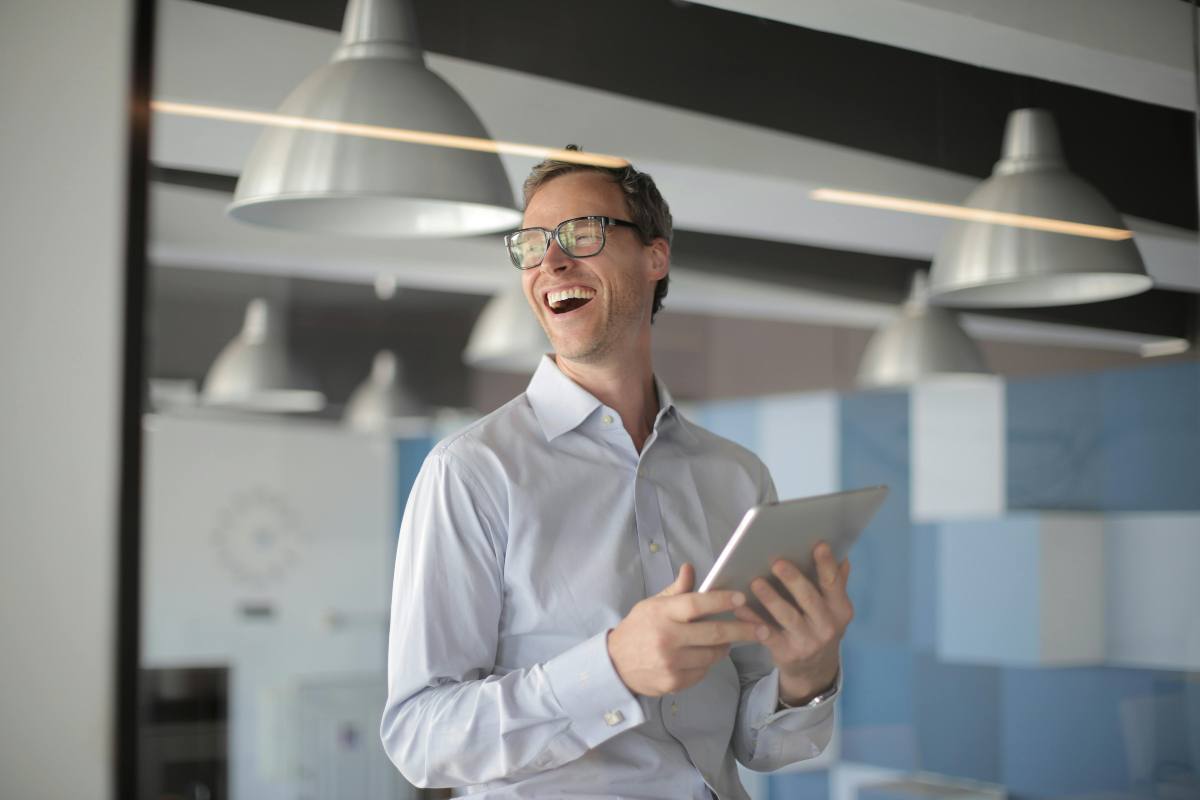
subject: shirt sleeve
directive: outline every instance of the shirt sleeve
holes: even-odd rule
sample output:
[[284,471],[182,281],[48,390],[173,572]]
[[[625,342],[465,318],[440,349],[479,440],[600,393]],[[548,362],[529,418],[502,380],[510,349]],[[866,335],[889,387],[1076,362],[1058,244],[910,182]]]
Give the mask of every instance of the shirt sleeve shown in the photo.
[[601,631],[542,664],[494,675],[504,589],[502,575],[504,524],[495,502],[456,460],[440,448],[428,457],[415,483],[405,511],[398,539],[392,598],[388,658],[388,693],[381,724],[381,739],[389,757],[409,782],[419,787],[462,786],[546,770],[573,760],[610,738],[645,721],[641,705],[620,680],[607,654],[607,631]]
[[[836,697],[840,696],[841,676],[839,672],[838,693],[815,706],[778,710],[779,675],[771,660],[769,649],[757,644],[748,644],[732,648],[731,657],[739,673],[741,691],[733,741],[735,758],[747,768],[762,772],[775,770],[796,762],[814,758],[821,754],[832,738],[834,730]],[[759,503],[777,501],[776,489],[767,469],[763,465]]]

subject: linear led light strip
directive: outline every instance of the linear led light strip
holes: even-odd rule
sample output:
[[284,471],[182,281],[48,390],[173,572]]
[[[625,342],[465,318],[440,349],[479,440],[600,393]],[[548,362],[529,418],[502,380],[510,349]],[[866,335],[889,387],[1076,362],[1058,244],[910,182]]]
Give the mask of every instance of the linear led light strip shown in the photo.
[[616,156],[449,134],[420,131],[366,124],[351,123],[279,114],[161,100],[151,100],[150,107],[155,111],[170,114],[252,124],[269,125],[402,142],[532,157],[539,159],[549,158],[576,163],[609,168],[622,168],[629,165],[627,160]]
[[970,221],[984,222],[1115,241],[1133,238],[1133,232],[1128,230],[1036,216],[971,208],[962,206],[897,197],[826,188],[819,188],[810,192],[810,197],[815,200],[898,211]]

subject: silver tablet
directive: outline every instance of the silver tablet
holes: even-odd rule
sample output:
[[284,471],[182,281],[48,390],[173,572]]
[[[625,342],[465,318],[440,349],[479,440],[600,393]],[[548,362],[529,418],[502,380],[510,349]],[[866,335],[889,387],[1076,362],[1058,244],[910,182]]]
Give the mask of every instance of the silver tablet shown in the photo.
[[[839,562],[844,559],[855,541],[882,504],[889,489],[883,485],[756,506],[747,512],[699,588],[701,592],[713,590],[740,590],[746,595],[747,604],[767,622],[776,624],[773,618],[760,604],[749,587],[753,579],[759,576],[769,580],[784,598],[792,598],[769,569],[776,559],[791,560],[810,580],[817,581],[813,549],[819,541],[827,542]],[[716,617],[733,618],[732,613]]]

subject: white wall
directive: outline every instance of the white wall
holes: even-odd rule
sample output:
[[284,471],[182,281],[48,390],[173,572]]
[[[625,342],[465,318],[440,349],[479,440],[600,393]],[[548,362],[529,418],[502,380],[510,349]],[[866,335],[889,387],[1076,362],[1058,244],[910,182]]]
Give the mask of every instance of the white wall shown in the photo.
[[[374,774],[400,785],[399,775],[378,745],[362,749],[336,746],[337,737],[329,737],[320,768],[301,762],[300,748],[323,731],[302,728],[298,721],[306,702],[344,700],[350,705],[324,707],[330,719],[305,719],[319,728],[337,721],[354,726],[362,743],[376,743],[378,720],[385,698],[386,637],[396,519],[394,443],[390,438],[352,434],[335,424],[295,421],[148,416],[145,423],[142,665],[155,668],[219,665],[229,668],[229,797],[239,800],[284,800],[316,796],[316,775],[343,770],[348,781],[369,781]],[[247,604],[271,609],[269,618],[247,618],[241,611]],[[376,705],[369,726],[356,711],[373,699]],[[394,790],[373,797],[396,797]]]
[[71,4],[38,0],[5,0],[0,6],[0,331],[0,623],[4,654],[0,661],[0,796],[8,798],[110,797],[113,713],[114,606],[121,316],[125,206],[125,111],[132,5],[131,0],[94,0]]

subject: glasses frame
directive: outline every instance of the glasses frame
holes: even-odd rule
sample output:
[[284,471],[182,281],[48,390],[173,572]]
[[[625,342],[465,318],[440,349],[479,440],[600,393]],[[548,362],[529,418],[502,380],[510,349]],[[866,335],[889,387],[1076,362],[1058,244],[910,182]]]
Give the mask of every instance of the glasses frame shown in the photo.
[[[599,215],[586,215],[565,220],[561,222],[552,230],[540,227],[533,227],[523,228],[504,235],[504,242],[511,261],[516,268],[523,271],[540,267],[549,251],[549,245],[552,240],[558,243],[561,250],[572,258],[587,258],[597,255],[602,252],[607,242],[607,228],[612,227],[628,227],[641,230],[635,223],[622,219]],[[585,256],[574,255],[569,251],[560,238],[560,232],[564,225],[585,220],[596,220],[601,222],[601,241],[600,246],[595,252]],[[542,257],[537,264],[522,266],[518,261],[518,257],[514,254],[511,244],[513,237],[529,231],[541,231],[544,237],[545,249]]]

